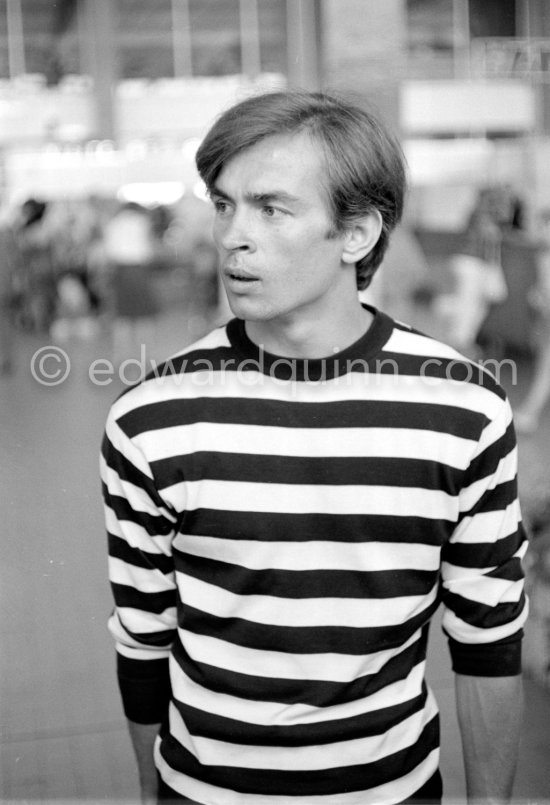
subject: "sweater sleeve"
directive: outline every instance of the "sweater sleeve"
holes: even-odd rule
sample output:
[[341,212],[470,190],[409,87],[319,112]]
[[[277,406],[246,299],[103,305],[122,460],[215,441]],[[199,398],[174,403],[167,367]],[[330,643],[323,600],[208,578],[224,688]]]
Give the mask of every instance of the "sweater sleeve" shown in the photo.
[[453,668],[457,673],[479,676],[505,676],[517,674],[521,669],[521,640],[527,612],[522,561],[527,545],[521,518],[517,492],[517,448],[510,407],[507,400],[500,400],[498,413],[485,425],[474,456],[466,473],[459,497],[460,514],[458,524],[442,555],[442,576],[443,628],[449,639]]
[[122,430],[111,412],[108,419],[103,440],[100,459],[109,554],[109,576],[115,604],[108,625],[116,645],[118,679],[125,713],[128,718],[139,723],[160,723],[166,714],[170,692],[168,669],[168,657],[176,625],[176,591],[171,547],[176,525],[176,517],[165,504],[155,486],[153,475],[143,454]]

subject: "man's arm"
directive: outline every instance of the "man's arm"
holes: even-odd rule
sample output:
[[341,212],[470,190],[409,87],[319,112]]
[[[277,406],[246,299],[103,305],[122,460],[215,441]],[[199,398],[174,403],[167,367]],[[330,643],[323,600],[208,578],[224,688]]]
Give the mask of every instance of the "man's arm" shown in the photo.
[[137,761],[141,794],[141,801],[143,805],[157,805],[157,774],[153,756],[154,743],[160,729],[160,724],[139,724],[128,719],[128,725],[133,747]]
[[509,403],[503,398],[501,409],[489,417],[469,467],[464,474],[459,497],[460,517],[458,525],[442,553],[443,629],[447,633],[456,678],[457,710],[462,740],[469,802],[497,803],[509,801],[517,762],[521,711],[521,643],[527,608],[523,585],[522,560],[526,546],[517,494],[517,450]]
[[518,752],[522,710],[522,676],[480,677],[455,674],[455,681],[458,718],[462,741],[466,781],[467,798],[469,803],[507,803],[511,798]]
[[109,573],[115,605],[108,624],[117,648],[117,673],[124,711],[138,765],[142,803],[157,802],[157,778],[153,755],[154,742],[168,711],[170,692],[168,656],[176,624],[176,598],[171,544],[176,516],[167,509],[157,489],[147,460],[130,438],[123,433],[111,411],[106,427],[102,448],[101,468],[109,551]]
[[170,688],[168,661],[162,659],[139,663],[119,655],[117,659],[118,680],[132,744],[137,762],[142,804],[156,803],[157,793],[157,775],[154,760],[154,745],[162,723],[166,718],[169,704]]

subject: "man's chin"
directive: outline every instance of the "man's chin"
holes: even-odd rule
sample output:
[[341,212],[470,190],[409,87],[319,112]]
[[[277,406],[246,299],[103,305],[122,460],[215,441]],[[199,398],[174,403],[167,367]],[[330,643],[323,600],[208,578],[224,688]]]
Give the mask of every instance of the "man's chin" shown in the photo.
[[228,303],[231,311],[235,317],[252,322],[260,322],[270,320],[273,316],[267,311],[262,309],[251,300],[239,296],[228,295]]

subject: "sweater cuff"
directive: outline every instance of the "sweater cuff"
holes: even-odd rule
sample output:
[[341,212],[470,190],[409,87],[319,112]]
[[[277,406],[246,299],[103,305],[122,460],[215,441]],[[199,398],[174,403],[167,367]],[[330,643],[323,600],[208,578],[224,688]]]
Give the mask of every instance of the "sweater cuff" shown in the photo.
[[165,658],[143,661],[130,659],[117,653],[117,675],[125,716],[131,721],[142,724],[153,724],[162,723],[167,715],[171,691],[169,672],[169,660]]
[[449,644],[452,662],[453,672],[465,675],[490,677],[507,676],[514,676],[521,673],[521,650],[523,630],[520,630],[512,636],[493,643],[483,644],[464,644],[449,638]]

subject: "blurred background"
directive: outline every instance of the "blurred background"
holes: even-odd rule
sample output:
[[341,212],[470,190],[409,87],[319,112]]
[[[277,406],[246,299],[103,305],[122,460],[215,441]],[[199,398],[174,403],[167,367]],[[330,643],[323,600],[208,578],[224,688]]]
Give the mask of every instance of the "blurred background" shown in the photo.
[[[116,687],[113,650],[105,627],[110,608],[97,460],[104,421],[112,399],[159,361],[230,316],[216,277],[216,257],[210,234],[211,214],[193,159],[204,132],[223,109],[250,93],[285,86],[344,91],[377,110],[399,134],[407,159],[410,185],[406,213],[366,300],[490,364],[512,399],[519,437],[522,504],[533,547],[526,565],[532,604],[525,642],[526,717],[516,801],[550,801],[550,497],[547,480],[550,443],[550,5],[547,0],[56,0],[0,0],[0,479],[3,547],[0,565],[0,801],[137,801],[137,779]],[[461,801],[464,791],[450,667],[443,638],[435,628],[430,675],[442,708],[446,802]]]

